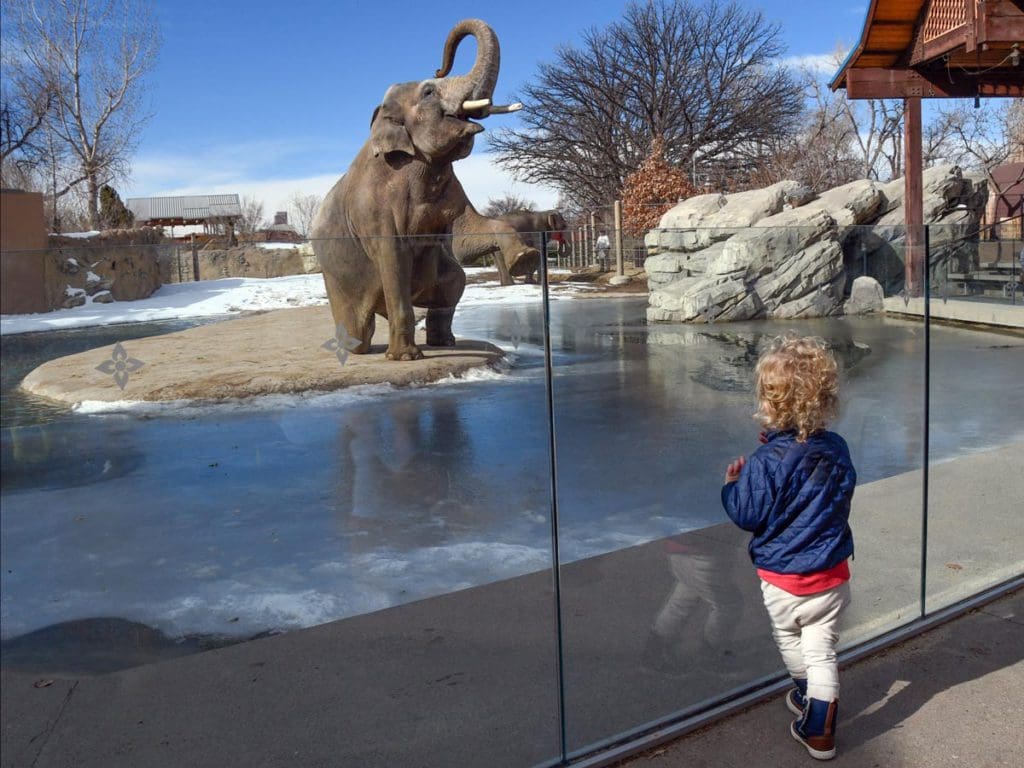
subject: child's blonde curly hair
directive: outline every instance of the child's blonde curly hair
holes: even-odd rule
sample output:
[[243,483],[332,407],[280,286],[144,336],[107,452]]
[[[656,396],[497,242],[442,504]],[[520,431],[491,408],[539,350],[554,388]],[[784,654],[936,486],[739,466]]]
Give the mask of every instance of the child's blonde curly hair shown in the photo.
[[765,428],[784,430],[796,429],[798,442],[804,442],[810,434],[823,429],[838,414],[838,364],[824,340],[816,337],[798,337],[794,333],[775,338],[761,355],[756,368],[756,393],[759,406],[755,416]]

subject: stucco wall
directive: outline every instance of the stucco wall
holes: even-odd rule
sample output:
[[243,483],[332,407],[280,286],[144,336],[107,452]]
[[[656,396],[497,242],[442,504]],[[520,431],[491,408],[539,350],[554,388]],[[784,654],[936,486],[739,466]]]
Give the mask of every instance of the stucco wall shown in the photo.
[[41,193],[5,190],[0,192],[0,312],[7,314],[17,314],[48,311],[45,283],[47,237],[43,207],[43,198]]

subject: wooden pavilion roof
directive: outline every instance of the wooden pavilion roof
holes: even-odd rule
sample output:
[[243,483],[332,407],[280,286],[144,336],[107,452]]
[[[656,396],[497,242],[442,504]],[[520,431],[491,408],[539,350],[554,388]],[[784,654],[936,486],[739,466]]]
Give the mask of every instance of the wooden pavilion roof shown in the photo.
[[1024,97],[1024,0],[871,0],[860,40],[831,82],[832,89],[845,88],[849,98],[958,98],[982,96]]

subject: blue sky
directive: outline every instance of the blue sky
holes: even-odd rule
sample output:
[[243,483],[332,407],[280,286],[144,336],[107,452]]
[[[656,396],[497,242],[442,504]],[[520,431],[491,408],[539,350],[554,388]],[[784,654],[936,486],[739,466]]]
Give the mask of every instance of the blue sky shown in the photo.
[[[267,216],[283,208],[295,192],[324,194],[343,172],[367,137],[370,116],[390,83],[429,78],[439,65],[443,42],[450,28],[461,18],[480,17],[493,26],[500,40],[502,61],[495,101],[505,102],[536,74],[540,62],[551,62],[557,45],[576,45],[585,29],[605,26],[622,15],[625,0],[524,0],[500,4],[439,0],[428,5],[399,0],[258,2],[234,0],[154,0],[163,40],[159,61],[148,80],[151,119],[142,133],[124,197],[199,193],[234,192],[264,200]],[[746,3],[779,24],[790,57],[821,57],[857,41],[868,0],[762,0]],[[483,133],[472,156],[455,166],[471,200],[481,209],[489,199],[511,191],[545,208],[555,203],[554,191],[520,184],[493,168],[487,156]],[[474,47],[468,40],[458,54],[454,71],[463,73],[471,66]],[[491,116],[484,124],[488,129],[515,124],[515,115]]]

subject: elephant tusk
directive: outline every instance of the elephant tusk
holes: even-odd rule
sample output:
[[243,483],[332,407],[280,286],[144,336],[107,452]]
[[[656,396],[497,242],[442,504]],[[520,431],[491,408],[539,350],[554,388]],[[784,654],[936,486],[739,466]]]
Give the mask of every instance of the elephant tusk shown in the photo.
[[479,99],[477,100],[468,100],[463,102],[462,106],[462,110],[466,112],[475,111],[487,107],[491,105],[491,99]]
[[522,103],[517,102],[507,105],[495,105],[490,110],[492,114],[500,114],[509,113],[521,110],[523,107]]

